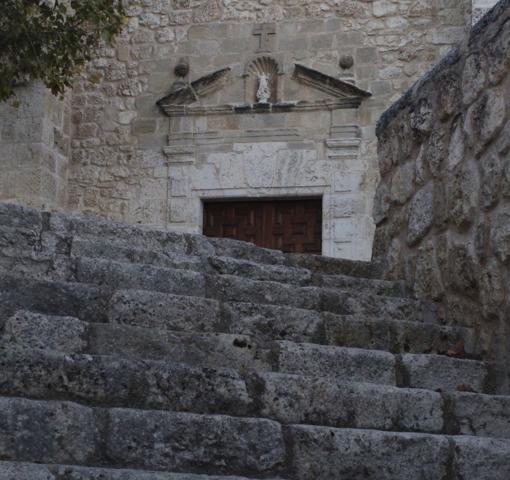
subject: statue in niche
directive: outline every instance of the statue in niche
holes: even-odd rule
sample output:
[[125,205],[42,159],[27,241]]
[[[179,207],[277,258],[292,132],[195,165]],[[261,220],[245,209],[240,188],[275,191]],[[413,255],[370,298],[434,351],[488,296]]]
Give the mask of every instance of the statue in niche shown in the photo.
[[274,104],[278,102],[278,78],[281,73],[278,64],[273,58],[266,56],[262,56],[256,58],[247,64],[245,71],[245,82],[246,95],[245,97],[248,102],[254,102],[258,104]]
[[270,80],[270,75],[263,73],[258,76],[259,85],[256,96],[257,96],[258,103],[265,103],[263,104],[269,103],[271,96],[271,92],[269,84]]

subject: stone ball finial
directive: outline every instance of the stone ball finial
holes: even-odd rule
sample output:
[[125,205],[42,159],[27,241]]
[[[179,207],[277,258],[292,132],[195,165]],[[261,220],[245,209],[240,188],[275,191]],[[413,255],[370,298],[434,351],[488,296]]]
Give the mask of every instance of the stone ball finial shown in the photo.
[[189,65],[187,61],[183,59],[181,59],[176,65],[174,69],[174,72],[177,77],[179,77],[183,78],[187,76],[190,70]]
[[340,57],[339,64],[342,69],[351,69],[354,64],[354,59],[352,55],[343,55]]

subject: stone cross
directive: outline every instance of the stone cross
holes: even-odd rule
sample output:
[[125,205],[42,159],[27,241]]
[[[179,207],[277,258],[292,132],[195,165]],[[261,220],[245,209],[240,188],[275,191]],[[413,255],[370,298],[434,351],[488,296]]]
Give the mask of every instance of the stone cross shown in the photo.
[[268,52],[271,50],[270,45],[270,35],[276,35],[276,27],[274,23],[269,24],[262,24],[256,25],[253,31],[253,35],[259,36],[259,47],[257,52]]

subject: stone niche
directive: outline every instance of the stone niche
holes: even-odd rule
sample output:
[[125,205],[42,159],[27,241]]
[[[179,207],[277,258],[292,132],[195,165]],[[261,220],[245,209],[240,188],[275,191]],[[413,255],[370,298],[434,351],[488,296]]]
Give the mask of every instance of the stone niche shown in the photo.
[[361,130],[358,109],[370,93],[333,75],[324,73],[303,63],[291,62],[266,51],[254,51],[239,56],[243,61],[219,65],[216,69],[193,76],[193,64],[189,65],[191,81],[177,80],[169,94],[157,102],[161,112],[169,118],[168,145],[163,149],[167,159],[168,189],[168,226],[173,230],[199,233],[203,232],[203,203],[208,200],[310,198],[322,198],[322,254],[330,256],[357,259],[368,259],[371,251],[372,222],[366,211],[369,200],[359,187],[367,167],[360,157]]

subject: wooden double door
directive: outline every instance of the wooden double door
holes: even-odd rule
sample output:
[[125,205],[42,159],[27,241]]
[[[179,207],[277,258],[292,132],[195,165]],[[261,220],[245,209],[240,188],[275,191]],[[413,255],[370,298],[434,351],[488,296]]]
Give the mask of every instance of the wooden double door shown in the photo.
[[302,253],[321,254],[322,246],[322,199],[302,199],[288,200],[282,200],[210,202],[204,203],[204,234],[211,237],[231,238],[251,242],[259,246],[279,250],[290,253]]

